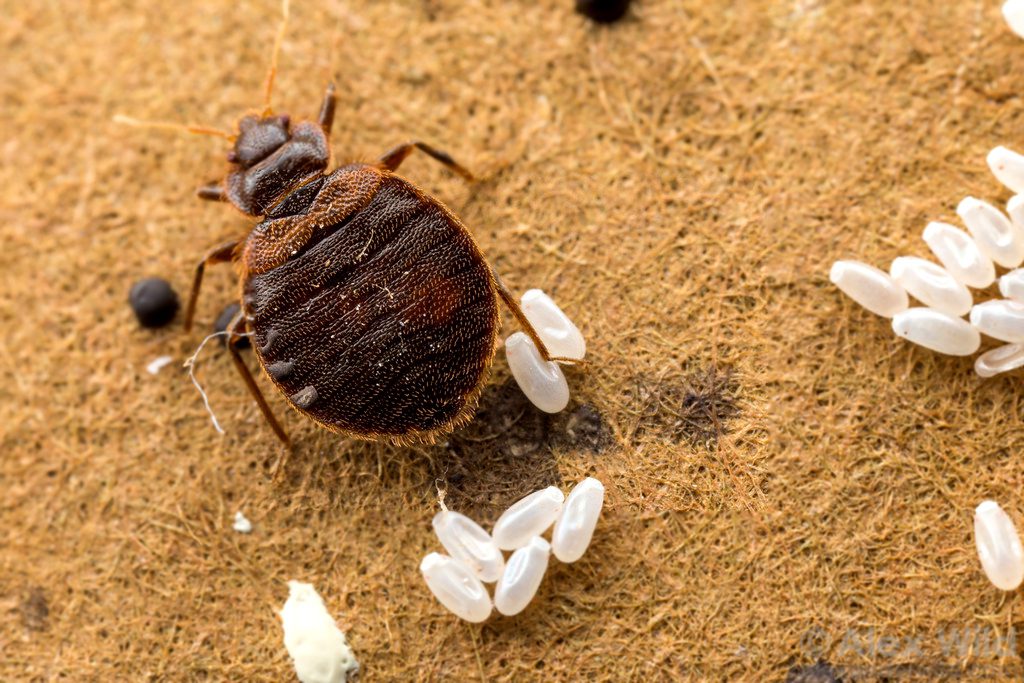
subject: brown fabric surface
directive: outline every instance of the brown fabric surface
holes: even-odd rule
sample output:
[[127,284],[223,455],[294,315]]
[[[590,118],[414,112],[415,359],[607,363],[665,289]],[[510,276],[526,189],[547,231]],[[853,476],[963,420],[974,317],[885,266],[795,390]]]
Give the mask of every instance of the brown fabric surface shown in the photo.
[[[919,234],[929,219],[951,220],[960,197],[1008,198],[985,168],[983,155],[995,144],[1023,147],[1024,43],[1004,27],[995,2],[755,0],[739,3],[643,0],[622,24],[597,28],[571,11],[571,1],[339,0],[294,3],[273,104],[296,117],[314,117],[326,80],[336,77],[341,97],[332,143],[336,161],[370,159],[408,138],[435,143],[483,178],[471,188],[423,156],[412,157],[401,171],[460,215],[513,290],[542,287],[576,320],[588,339],[590,367],[568,372],[574,399],[565,415],[543,418],[522,402],[499,352],[479,419],[443,445],[406,449],[349,442],[303,421],[273,396],[297,447],[278,482],[269,475],[281,451],[218,344],[208,344],[197,369],[227,435],[216,434],[181,366],[238,287],[228,268],[210,271],[195,333],[139,330],[125,301],[130,283],[147,274],[166,276],[184,297],[194,264],[206,248],[245,231],[250,222],[227,207],[196,201],[193,189],[225,172],[223,140],[117,126],[114,114],[227,128],[259,102],[278,17],[278,2],[2,2],[0,92],[5,129],[0,167],[0,486],[0,678],[7,680],[293,680],[277,617],[290,578],[313,582],[346,632],[368,680],[776,680],[817,658],[805,634],[822,628],[825,660],[876,674],[888,665],[908,679],[1020,677],[1018,656],[944,655],[933,634],[943,628],[1021,628],[1020,596],[993,590],[978,568],[971,528],[973,506],[992,496],[1021,522],[1021,374],[981,381],[967,359],[944,358],[894,339],[888,324],[843,299],[826,280],[831,260],[853,256],[883,266],[899,254],[927,255]],[[473,627],[453,619],[428,593],[417,570],[421,556],[440,547],[429,528],[440,486],[450,505],[490,525],[507,504],[542,484],[570,485],[590,473],[607,484],[607,505],[588,555],[571,567],[554,563],[527,612]],[[850,628],[903,639],[920,635],[922,655],[839,651]],[[229,528],[236,508],[255,522],[251,536]],[[153,377],[143,367],[162,353],[177,361]]]

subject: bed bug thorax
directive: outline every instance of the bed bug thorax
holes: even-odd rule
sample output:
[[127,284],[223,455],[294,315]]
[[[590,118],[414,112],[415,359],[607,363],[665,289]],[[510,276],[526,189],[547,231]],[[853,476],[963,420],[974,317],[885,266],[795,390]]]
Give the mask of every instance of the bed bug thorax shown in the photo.
[[510,292],[493,271],[466,227],[440,202],[394,172],[411,153],[419,150],[469,181],[473,176],[447,154],[419,140],[398,145],[372,163],[352,163],[327,172],[336,99],[334,86],[328,86],[316,120],[294,122],[287,114],[274,114],[269,104],[283,24],[272,59],[264,111],[241,118],[234,135],[192,127],[191,132],[219,134],[234,143],[226,156],[231,168],[223,180],[199,188],[199,198],[229,203],[259,221],[246,235],[215,247],[198,263],[185,316],[186,331],[191,327],[206,265],[233,262],[240,278],[240,311],[227,330],[232,360],[271,427],[283,442],[289,441],[238,350],[238,342],[248,335],[262,369],[293,408],[328,429],[355,437],[404,443],[431,440],[470,420],[497,347],[499,321],[497,301],[502,300],[546,360],[577,361],[552,356]]

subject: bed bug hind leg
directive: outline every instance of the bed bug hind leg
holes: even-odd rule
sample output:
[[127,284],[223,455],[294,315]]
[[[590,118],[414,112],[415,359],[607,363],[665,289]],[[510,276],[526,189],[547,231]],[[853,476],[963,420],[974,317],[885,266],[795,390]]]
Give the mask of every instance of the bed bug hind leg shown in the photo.
[[197,265],[194,276],[188,304],[186,310],[184,324],[185,331],[189,332],[192,326],[197,302],[207,264],[217,264],[231,261],[234,250],[240,242],[236,239],[221,244],[209,251]]
[[378,166],[394,172],[413,151],[418,150],[426,154],[469,182],[474,180],[473,174],[457,162],[447,153],[437,149],[421,141],[412,141],[397,146],[384,154],[378,161]]
[[585,366],[586,362],[580,359],[552,356],[537,332],[526,316],[516,298],[505,284],[492,265],[491,271],[499,296],[527,335],[533,341],[542,357],[546,361]]
[[[239,341],[244,338],[246,323],[243,311],[240,310],[229,326],[228,347],[234,364],[261,411],[265,419],[276,435],[289,450],[291,446],[290,440],[283,428],[274,415],[248,367],[245,363],[237,346]],[[284,462],[280,462],[275,469],[280,469]]]

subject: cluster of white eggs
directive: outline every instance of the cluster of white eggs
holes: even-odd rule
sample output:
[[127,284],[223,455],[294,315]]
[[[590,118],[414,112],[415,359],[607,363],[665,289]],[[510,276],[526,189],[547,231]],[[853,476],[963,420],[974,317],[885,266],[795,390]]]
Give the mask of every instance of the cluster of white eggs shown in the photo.
[[[988,164],[996,178],[1017,194],[1006,204],[1009,217],[992,205],[970,196],[960,202],[957,212],[970,234],[952,225],[932,221],[924,231],[922,238],[942,265],[917,257],[898,257],[892,263],[888,273],[860,261],[842,260],[833,264],[829,278],[843,292],[870,311],[892,319],[892,328],[898,336],[937,352],[959,356],[971,355],[980,348],[982,334],[1007,343],[978,356],[974,367],[981,377],[989,377],[1024,366],[1024,268],[1018,268],[1024,260],[1024,156],[1003,147],[996,147],[987,156]],[[999,280],[999,290],[1004,298],[975,304],[969,288],[988,288],[996,279],[996,265],[1009,270]],[[911,308],[908,294],[925,305]]]
[[975,540],[978,553],[985,574],[994,585],[1001,590],[1010,591],[1016,589],[1024,580],[1024,549],[1014,524],[1008,515],[995,501],[985,500],[976,508],[974,520]]
[[[511,506],[499,518],[490,534],[467,516],[444,509],[433,518],[433,528],[439,540],[450,555],[432,552],[421,561],[420,568],[428,588],[446,608],[462,619],[475,623],[486,621],[494,607],[503,615],[512,616],[524,610],[536,594],[552,554],[562,562],[571,563],[581,558],[589,545],[603,505],[604,487],[596,478],[586,478],[574,487],[566,498],[557,487],[549,487],[532,493]],[[484,585],[496,581],[493,602]],[[541,537],[553,523],[554,528],[550,542]],[[502,551],[513,551],[507,562]]]
[[[505,342],[506,357],[513,376],[523,393],[536,407],[545,412],[556,413],[564,409],[569,402],[569,388],[565,377],[558,363],[544,360],[532,339],[523,332],[516,332],[508,337]],[[578,360],[583,360],[586,350],[584,338],[576,326],[547,294],[538,289],[530,289],[521,298],[522,311],[543,342],[551,357]]]

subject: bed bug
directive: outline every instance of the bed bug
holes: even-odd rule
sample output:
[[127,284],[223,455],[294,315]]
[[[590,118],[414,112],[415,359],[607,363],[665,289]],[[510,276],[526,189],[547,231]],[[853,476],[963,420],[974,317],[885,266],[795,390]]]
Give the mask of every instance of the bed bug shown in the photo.
[[216,246],[197,265],[185,319],[186,331],[191,327],[206,265],[232,262],[239,274],[241,311],[229,326],[228,346],[234,364],[273,431],[286,444],[290,442],[238,350],[238,341],[248,332],[260,366],[291,407],[327,429],[357,438],[401,443],[430,442],[471,419],[496,350],[499,325],[498,301],[503,301],[546,359],[574,362],[552,357],[514,298],[487,261],[468,230],[446,206],[396,173],[403,160],[418,150],[470,181],[474,176],[444,152],[418,140],[398,145],[372,163],[351,163],[327,173],[330,156],[329,137],[336,110],[335,87],[328,86],[316,121],[293,122],[288,115],[275,115],[268,107],[280,34],[267,84],[267,105],[262,113],[241,117],[227,159],[231,167],[225,179],[199,188],[199,198],[229,203],[259,221],[245,237]]

